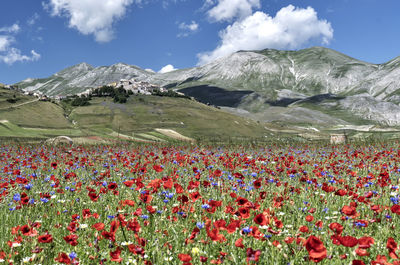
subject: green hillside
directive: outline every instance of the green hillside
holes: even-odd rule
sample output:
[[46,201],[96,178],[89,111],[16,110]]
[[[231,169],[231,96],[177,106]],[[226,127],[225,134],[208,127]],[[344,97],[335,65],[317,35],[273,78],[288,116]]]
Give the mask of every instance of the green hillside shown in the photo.
[[[74,107],[69,102],[62,102],[40,101],[34,97],[24,95],[16,91],[0,89],[0,137],[47,138],[62,135],[73,137],[98,137],[102,139],[111,140],[118,138],[135,141],[165,141],[176,140],[175,135],[168,135],[165,131],[193,139],[199,139],[243,137],[258,138],[263,137],[268,132],[263,126],[255,121],[224,112],[215,107],[208,106],[190,99],[182,98],[151,96],[131,96],[125,104],[114,103],[112,99],[105,97],[101,98],[95,97],[90,100],[90,105]],[[15,103],[14,101],[9,99],[18,99]]]

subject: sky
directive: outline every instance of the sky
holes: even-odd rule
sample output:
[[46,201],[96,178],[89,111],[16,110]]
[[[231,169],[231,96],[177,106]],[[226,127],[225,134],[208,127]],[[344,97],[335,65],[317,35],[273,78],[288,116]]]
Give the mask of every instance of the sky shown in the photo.
[[333,49],[360,60],[372,63],[384,63],[400,55],[400,17],[398,13],[400,6],[400,0],[39,0],[0,0],[0,83],[11,84],[30,78],[47,77],[67,67],[83,62],[88,63],[95,67],[123,62],[156,72],[165,72],[202,65],[240,50],[260,50],[268,48],[287,50],[296,50],[316,46],[321,46]]

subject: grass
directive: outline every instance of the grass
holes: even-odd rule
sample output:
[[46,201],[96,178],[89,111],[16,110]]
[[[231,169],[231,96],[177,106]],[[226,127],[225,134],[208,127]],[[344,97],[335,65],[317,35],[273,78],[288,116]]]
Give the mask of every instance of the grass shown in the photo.
[[233,136],[260,137],[264,134],[265,130],[262,126],[251,120],[238,117],[220,110],[188,99],[151,96],[134,96],[129,98],[127,104],[114,104],[110,98],[95,98],[90,101],[91,106],[78,107],[72,110],[70,117],[78,123],[81,128],[98,130],[101,128],[109,129],[129,135],[133,133],[148,133],[152,132],[157,128],[172,129],[186,136],[194,138],[213,136],[229,137]]
[[32,103],[28,104],[22,106],[4,110],[5,109],[0,110],[0,117],[22,127],[43,128],[58,129],[73,128],[72,124],[65,118],[63,109],[59,106],[50,102],[37,101]]

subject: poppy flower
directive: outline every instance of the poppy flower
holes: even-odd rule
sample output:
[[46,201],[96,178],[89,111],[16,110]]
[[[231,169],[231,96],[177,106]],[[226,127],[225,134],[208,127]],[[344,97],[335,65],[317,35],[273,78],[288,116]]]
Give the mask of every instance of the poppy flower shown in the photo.
[[366,249],[358,248],[355,250],[355,253],[359,256],[368,256],[370,255],[367,251]]
[[306,240],[305,245],[305,246],[309,254],[309,258],[314,262],[316,262],[316,263],[321,261],[327,257],[327,251],[323,243],[319,238],[312,235]]
[[341,244],[342,245],[346,247],[353,247],[357,245],[358,243],[358,242],[357,238],[350,236],[342,236],[338,237],[338,239]]
[[387,241],[387,243],[386,248],[387,248],[389,252],[389,256],[393,259],[398,259],[398,257],[396,253],[397,248],[398,246],[394,239],[391,237],[389,237]]
[[189,262],[193,259],[192,258],[191,256],[187,254],[181,254],[183,253],[179,254],[178,255],[179,260],[181,260],[183,262]]
[[144,249],[140,246],[132,244],[131,244],[128,246],[128,250],[132,253],[138,255],[144,256],[145,252]]
[[199,257],[200,261],[200,262],[204,263],[207,262],[208,258],[209,257],[201,256]]
[[57,257],[55,258],[55,262],[56,261],[63,264],[71,264],[72,262],[70,258],[66,253],[62,252],[63,253],[59,253]]
[[391,207],[391,212],[396,214],[399,215],[400,215],[400,205],[396,204]]
[[329,226],[330,229],[338,235],[340,235],[342,232],[344,228],[341,224],[334,222],[336,223],[331,223]]
[[38,242],[41,243],[50,243],[54,240],[53,239],[51,234],[45,234],[43,235],[39,235],[38,238]]
[[235,246],[239,248],[244,248],[243,242],[243,238],[240,238],[235,241]]
[[352,263],[352,265],[365,265],[365,263],[361,260],[353,260]]
[[306,221],[308,222],[312,222],[314,219],[315,218],[311,215],[307,215],[306,217]]
[[248,219],[250,216],[250,212],[248,208],[242,207],[238,209],[239,214],[241,218],[246,219]]
[[89,192],[88,195],[91,200],[95,202],[98,200],[99,196],[100,195],[98,195],[94,192]]
[[356,208],[352,206],[351,206],[346,205],[342,207],[342,213],[348,216],[354,216],[357,212],[356,213]]
[[246,253],[247,258],[246,259],[247,262],[252,261],[256,261],[257,263],[261,254],[261,251],[259,250],[254,250],[251,248],[247,248]]
[[255,223],[261,226],[264,226],[268,224],[269,222],[263,213],[259,213],[261,214],[256,215],[254,219],[253,219]]
[[358,243],[360,248],[367,249],[371,247],[374,243],[374,239],[371,237],[362,237],[358,239]]
[[163,171],[163,168],[159,165],[154,165],[153,168],[157,173],[158,171],[158,173]]
[[306,226],[301,226],[299,229],[299,231],[303,233],[307,233],[309,230],[310,229]]
[[91,226],[98,231],[102,231],[105,227],[105,224],[103,223],[96,223]]
[[78,245],[77,238],[78,240],[78,236],[73,234],[71,234],[62,238],[67,242],[65,243],[67,243],[71,245],[71,246],[75,246]]
[[117,249],[114,251],[110,251],[110,255],[111,259],[109,260],[120,263],[123,259],[120,257],[121,251],[121,250],[118,246]]

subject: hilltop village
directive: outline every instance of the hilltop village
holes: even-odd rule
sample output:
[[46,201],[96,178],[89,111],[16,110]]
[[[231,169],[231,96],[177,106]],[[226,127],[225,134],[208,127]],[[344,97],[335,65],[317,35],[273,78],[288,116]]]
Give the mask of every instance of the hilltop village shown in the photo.
[[[135,79],[121,79],[121,80],[117,82],[113,82],[106,85],[107,87],[111,87],[115,89],[121,88],[128,92],[130,92],[134,95],[151,95],[156,92],[166,93],[167,91],[166,89],[160,86],[143,81],[139,81]],[[91,88],[81,93],[77,94],[79,96],[88,96],[93,93],[96,89],[100,89],[104,86],[100,86],[96,88]]]

